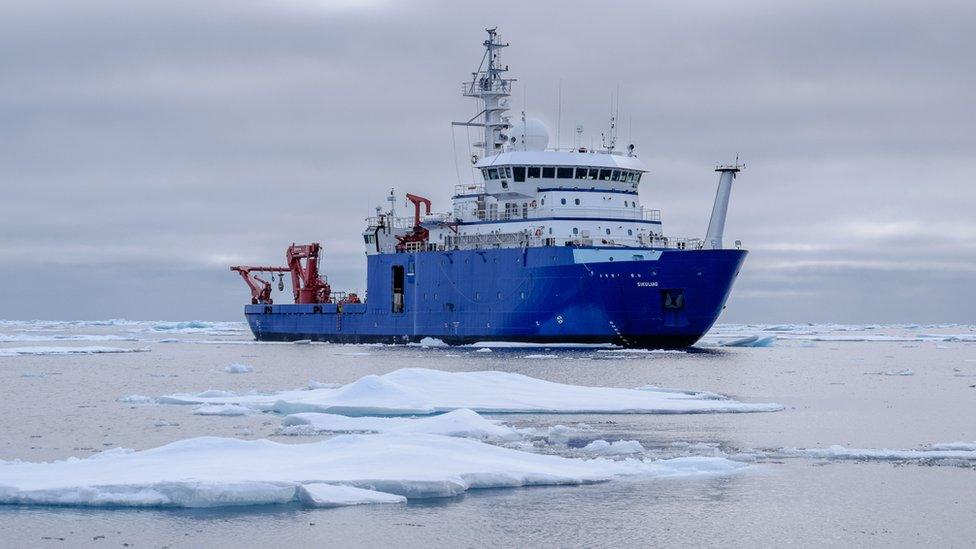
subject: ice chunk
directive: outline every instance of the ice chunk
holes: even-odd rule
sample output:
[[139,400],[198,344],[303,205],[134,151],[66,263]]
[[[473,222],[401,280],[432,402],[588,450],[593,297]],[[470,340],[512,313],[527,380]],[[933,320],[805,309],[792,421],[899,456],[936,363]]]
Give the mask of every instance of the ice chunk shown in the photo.
[[611,442],[602,439],[593,441],[581,449],[588,454],[598,456],[611,456],[643,453],[645,450],[638,440],[622,440]]
[[976,452],[976,442],[960,442],[956,442],[931,444],[930,449],[932,450],[964,451]]
[[850,448],[838,445],[834,445],[827,448],[784,448],[779,450],[779,455],[787,457],[802,457],[833,460],[895,461],[927,461],[936,462],[940,461],[965,462],[971,464],[976,461],[976,445],[971,449],[964,442],[958,447],[954,446],[961,443],[934,444],[930,448],[914,449],[878,449]]
[[212,405],[206,404],[195,409],[193,413],[196,415],[211,416],[240,416],[247,415],[253,412],[253,410],[244,406],[233,404]]
[[757,334],[729,340],[720,340],[717,344],[723,347],[769,347],[773,345],[777,337],[776,335],[758,336]]
[[0,357],[6,357],[30,355],[60,355],[83,354],[118,353],[139,352],[149,352],[150,348],[134,348],[136,349],[95,346],[79,346],[77,347],[20,347],[0,348]]
[[478,348],[475,352],[482,353],[489,353],[493,352],[491,348],[485,347],[480,347],[482,348]]
[[366,504],[387,503],[406,503],[408,499],[404,496],[349,486],[319,483],[311,483],[298,486],[298,499],[308,507],[337,507]]
[[559,358],[558,355],[552,354],[530,354],[522,357],[528,359],[554,359]]
[[118,402],[122,403],[133,404],[153,404],[156,402],[153,398],[143,395],[134,394],[130,395],[124,396],[118,399]]
[[405,368],[380,376],[370,375],[337,389],[294,390],[266,395],[171,395],[159,398],[160,402],[172,404],[240,404],[260,410],[271,410],[283,413],[320,412],[353,416],[376,415],[424,415],[464,408],[488,413],[683,413],[768,412],[782,410],[782,405],[767,403],[746,403],[728,399],[715,398],[715,394],[653,389],[643,390],[580,386],[555,383],[518,374],[493,371],[471,372],[449,372],[417,368]]
[[303,434],[329,432],[338,433],[422,433],[471,438],[513,440],[519,438],[519,434],[512,428],[500,425],[495,421],[485,419],[475,412],[467,409],[459,409],[444,414],[415,418],[389,417],[352,417],[321,413],[303,413],[288,415],[282,420],[283,434]]
[[282,444],[264,440],[250,441],[212,437],[190,439],[139,452],[114,451],[87,458],[42,463],[22,462],[0,462],[0,504],[43,505],[210,507],[278,503],[297,501],[330,501],[328,488],[307,485],[338,484],[412,498],[451,496],[475,488],[587,484],[627,476],[652,478],[710,474],[728,474],[743,468],[743,464],[720,458],[684,458],[654,461],[593,459],[586,460],[523,452],[467,439],[424,434],[406,435],[342,435],[323,441],[305,444]]
[[234,363],[225,367],[224,371],[228,373],[238,374],[241,373],[248,373],[254,370],[250,366],[243,364],[238,363]]
[[443,347],[449,347],[443,340],[436,338],[428,337],[424,337],[416,344],[411,344],[409,345],[420,346],[425,348],[429,348],[436,347],[438,348]]

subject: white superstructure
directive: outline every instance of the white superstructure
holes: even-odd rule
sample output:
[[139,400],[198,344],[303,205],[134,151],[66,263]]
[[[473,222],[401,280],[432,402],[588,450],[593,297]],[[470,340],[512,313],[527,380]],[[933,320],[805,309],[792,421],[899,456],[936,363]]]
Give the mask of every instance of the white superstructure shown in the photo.
[[[499,42],[496,29],[488,29],[484,56],[478,70],[461,86],[463,95],[477,99],[483,108],[474,118],[454,125],[480,128],[481,140],[476,143],[472,161],[482,180],[455,188],[452,212],[423,215],[422,226],[430,235],[424,243],[412,242],[399,247],[410,251],[529,246],[658,247],[702,247],[702,239],[668,239],[663,236],[660,211],[645,208],[640,201],[638,190],[646,169],[636,155],[634,145],[628,145],[626,152],[616,151],[615,122],[611,117],[610,137],[599,150],[578,146],[571,149],[548,148],[549,136],[544,124],[523,114],[513,123],[507,112],[514,79],[503,77],[509,68],[500,64],[500,50],[509,45]],[[363,234],[368,254],[395,252],[402,237],[414,229],[413,219],[398,219],[393,213],[381,214],[378,208],[377,217],[369,219],[369,226]],[[716,201],[716,207],[727,208],[727,187],[722,201]],[[721,247],[721,235],[711,234],[712,241]]]

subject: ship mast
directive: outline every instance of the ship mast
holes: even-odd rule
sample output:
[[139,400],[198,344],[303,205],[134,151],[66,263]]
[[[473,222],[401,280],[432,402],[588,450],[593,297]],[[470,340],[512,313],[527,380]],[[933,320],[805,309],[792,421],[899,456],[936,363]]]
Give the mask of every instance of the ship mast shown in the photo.
[[482,141],[473,144],[483,150],[482,157],[492,156],[502,152],[504,144],[509,140],[506,132],[511,126],[508,117],[504,115],[508,109],[508,99],[514,79],[502,77],[508,70],[508,66],[501,67],[500,58],[500,50],[510,44],[498,42],[497,28],[487,28],[488,39],[483,42],[485,53],[477,71],[473,72],[471,80],[462,84],[462,92],[464,96],[478,99],[484,108],[467,122],[453,122],[458,126],[472,126],[484,128]]

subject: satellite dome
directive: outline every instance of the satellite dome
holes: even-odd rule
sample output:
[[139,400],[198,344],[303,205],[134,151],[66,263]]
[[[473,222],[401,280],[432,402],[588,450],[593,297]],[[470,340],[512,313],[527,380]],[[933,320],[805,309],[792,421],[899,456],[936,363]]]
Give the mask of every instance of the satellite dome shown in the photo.
[[508,132],[509,137],[508,142],[511,148],[515,150],[523,150],[540,151],[545,150],[548,145],[549,139],[549,132],[547,127],[542,121],[532,118],[526,118],[524,121],[518,120],[514,122]]

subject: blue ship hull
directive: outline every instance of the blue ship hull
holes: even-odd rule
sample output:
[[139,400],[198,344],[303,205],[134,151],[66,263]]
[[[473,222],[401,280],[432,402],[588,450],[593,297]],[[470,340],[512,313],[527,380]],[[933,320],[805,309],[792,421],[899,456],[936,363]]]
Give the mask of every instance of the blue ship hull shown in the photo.
[[677,348],[691,346],[711,327],[721,312],[747,252],[742,250],[655,250],[636,248],[597,248],[537,247],[384,254],[368,257],[368,302],[355,304],[316,304],[246,305],[246,318],[256,338],[263,341],[308,340],[351,343],[408,343],[432,336],[450,344],[466,344],[481,341],[513,341],[547,343],[609,343],[640,348]]

